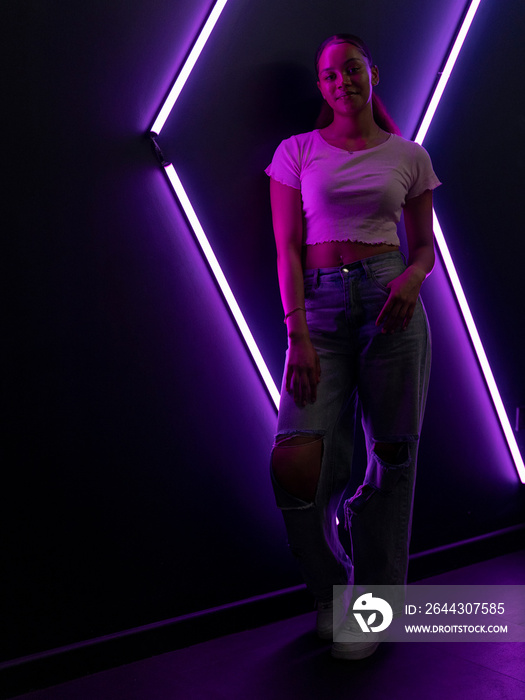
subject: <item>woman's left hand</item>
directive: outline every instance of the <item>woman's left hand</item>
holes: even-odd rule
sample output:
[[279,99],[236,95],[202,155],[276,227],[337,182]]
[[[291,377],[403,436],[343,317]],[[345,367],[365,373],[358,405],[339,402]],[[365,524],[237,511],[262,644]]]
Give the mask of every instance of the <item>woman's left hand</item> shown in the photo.
[[423,271],[410,265],[403,273],[391,281],[387,286],[390,290],[389,296],[376,321],[376,326],[382,326],[382,333],[389,334],[393,333],[399,329],[404,330],[407,328],[415,310],[417,301],[422,284],[426,276]]
[[397,329],[405,330],[408,326],[415,310],[418,297],[423,281],[433,268],[435,257],[434,251],[432,222],[433,218],[432,201],[432,190],[426,190],[422,194],[407,200],[404,207],[404,217],[409,255],[409,264],[405,271],[387,285],[390,291],[388,299],[375,322],[377,326],[382,326],[382,333],[394,333]]

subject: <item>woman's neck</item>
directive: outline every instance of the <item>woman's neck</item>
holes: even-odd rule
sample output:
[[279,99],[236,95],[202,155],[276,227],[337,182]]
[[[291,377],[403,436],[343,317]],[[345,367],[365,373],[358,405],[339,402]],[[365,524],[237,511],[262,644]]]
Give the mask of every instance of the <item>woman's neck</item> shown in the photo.
[[368,140],[376,136],[382,131],[379,126],[375,122],[371,113],[361,113],[354,118],[348,117],[345,118],[335,113],[332,123],[325,128],[325,133],[331,137],[339,139],[360,140]]
[[388,138],[389,134],[381,129],[373,120],[362,123],[354,120],[335,118],[333,122],[321,131],[324,139],[329,143],[340,148],[351,151],[363,150],[374,147],[384,142]]

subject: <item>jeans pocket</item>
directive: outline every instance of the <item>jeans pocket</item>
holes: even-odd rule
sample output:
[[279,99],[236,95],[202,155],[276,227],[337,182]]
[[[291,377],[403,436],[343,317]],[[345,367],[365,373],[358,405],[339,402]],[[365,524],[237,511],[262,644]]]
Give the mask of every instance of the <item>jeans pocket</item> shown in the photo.
[[389,292],[388,284],[394,279],[400,275],[405,271],[406,266],[402,260],[397,261],[390,261],[381,266],[369,267],[370,277],[375,285],[384,292],[388,294]]
[[304,296],[305,300],[309,299],[318,285],[318,277],[317,270],[307,270],[303,272],[304,292]]

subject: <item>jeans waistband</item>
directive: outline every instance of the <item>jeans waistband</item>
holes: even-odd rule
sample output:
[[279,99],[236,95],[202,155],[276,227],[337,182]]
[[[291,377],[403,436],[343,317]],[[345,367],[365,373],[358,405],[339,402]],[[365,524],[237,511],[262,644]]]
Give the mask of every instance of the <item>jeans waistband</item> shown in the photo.
[[351,271],[359,269],[367,270],[367,268],[380,266],[388,261],[399,260],[406,264],[406,260],[404,254],[400,251],[393,251],[365,258],[351,263],[343,264],[337,267],[321,268],[311,268],[304,270],[304,276],[320,276],[334,274],[340,274],[342,270]]

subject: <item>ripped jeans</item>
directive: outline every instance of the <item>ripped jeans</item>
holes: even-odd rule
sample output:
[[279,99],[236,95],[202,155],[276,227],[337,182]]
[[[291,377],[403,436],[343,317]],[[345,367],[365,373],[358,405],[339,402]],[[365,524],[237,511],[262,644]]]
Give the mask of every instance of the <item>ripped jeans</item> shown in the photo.
[[[331,601],[334,584],[403,585],[406,581],[418,444],[425,404],[430,370],[430,333],[425,311],[420,299],[407,330],[384,335],[374,323],[389,295],[387,284],[407,268],[402,253],[393,252],[375,256],[338,268],[306,270],[304,274],[306,317],[312,342],[320,358],[321,374],[316,401],[303,407],[296,404],[283,383],[276,439],[272,454],[272,479],[277,505],[282,510],[290,548],[297,560],[308,588],[319,601]],[[276,459],[287,459],[291,450],[303,449],[309,445],[285,444],[288,439],[302,436],[322,441],[317,453],[321,462],[314,501],[304,500],[282,487],[275,474]],[[350,532],[351,554],[347,554],[338,537],[336,515],[350,478],[357,406],[359,401],[367,451],[367,466],[364,481],[353,496],[344,503],[345,523]],[[398,457],[390,462],[379,456],[379,443],[399,445]]]

